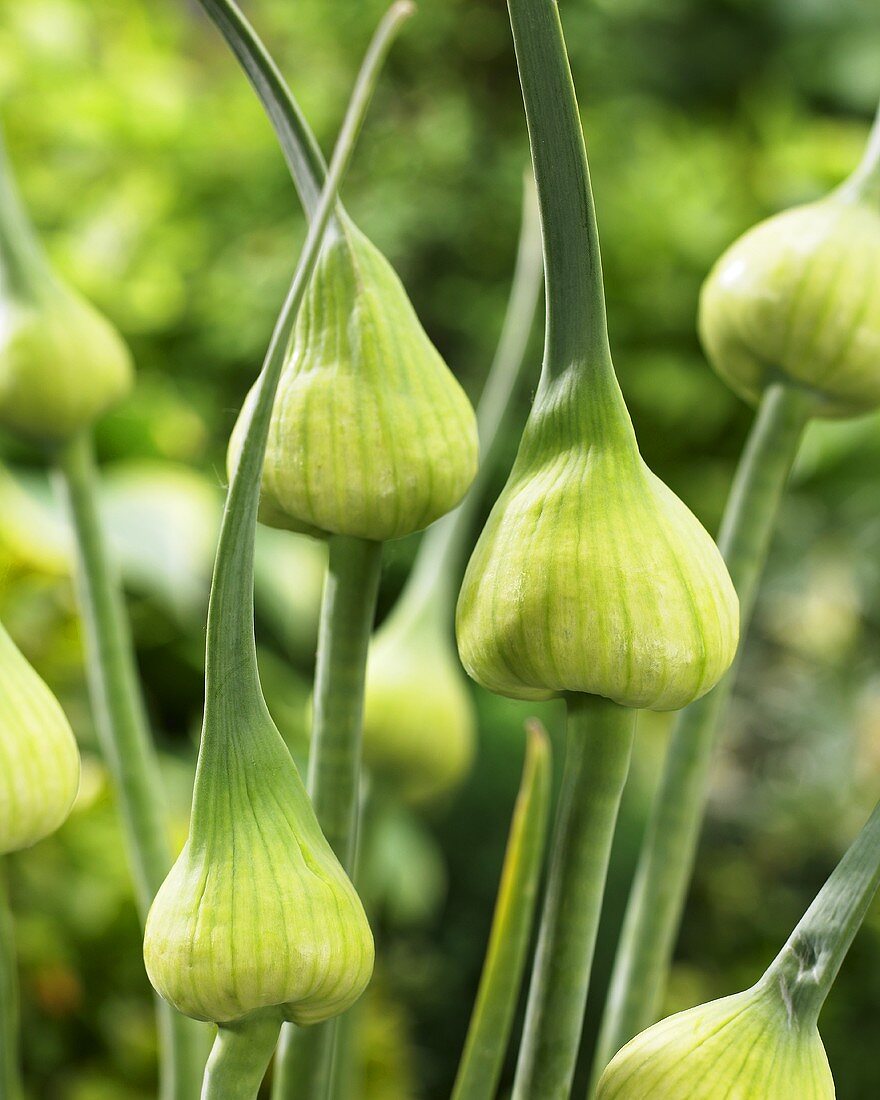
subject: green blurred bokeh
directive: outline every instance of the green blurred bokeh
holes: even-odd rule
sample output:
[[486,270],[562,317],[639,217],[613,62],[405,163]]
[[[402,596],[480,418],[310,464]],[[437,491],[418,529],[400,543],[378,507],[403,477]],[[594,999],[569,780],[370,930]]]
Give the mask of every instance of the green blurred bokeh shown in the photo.
[[[132,344],[140,368],[137,393],[99,428],[108,479],[106,512],[128,583],[139,656],[180,840],[183,836],[200,709],[204,603],[229,429],[258,366],[303,234],[303,221],[268,123],[225,47],[191,0],[0,0],[0,101],[11,155],[32,214],[59,269],[115,320]],[[566,0],[562,7],[586,128],[599,217],[615,361],[647,461],[714,529],[751,415],[706,368],[693,330],[698,287],[710,264],[737,234],[764,215],[827,191],[857,162],[880,86],[880,13],[866,0]],[[673,1009],[740,989],[759,975],[880,793],[880,419],[811,428],[774,548],[734,710],[718,756],[708,818],[666,1008]],[[24,1051],[32,1099],[135,1100],[154,1093],[153,1021],[121,842],[84,695],[80,645],[67,569],[69,552],[35,456],[4,440],[3,453],[17,480],[0,480],[0,614],[64,702],[86,751],[80,806],[60,834],[12,861],[24,997]],[[425,0],[394,51],[345,190],[351,213],[395,263],[429,332],[472,395],[477,393],[498,334],[515,250],[526,135],[502,0]],[[476,984],[522,751],[523,706],[479,694],[482,745],[473,775],[453,799],[426,816],[380,806],[373,827],[372,865],[381,963],[363,1015],[364,1100],[432,1100],[448,1095]],[[254,0],[246,9],[273,48],[326,150],[331,144],[361,55],[384,0]],[[279,723],[301,752],[322,560],[316,547],[263,535],[257,593],[265,686]],[[872,1047],[880,1009],[880,914],[873,912],[824,1014],[823,1028],[841,1100],[869,1100],[880,1094],[880,1069]],[[597,987],[605,978],[652,782],[660,765],[666,721],[645,717],[622,819],[597,965]],[[418,540],[389,546],[380,604],[384,614],[402,585]],[[586,1032],[588,1051],[599,1007],[592,998]],[[544,713],[558,740],[558,713],[549,706]]]

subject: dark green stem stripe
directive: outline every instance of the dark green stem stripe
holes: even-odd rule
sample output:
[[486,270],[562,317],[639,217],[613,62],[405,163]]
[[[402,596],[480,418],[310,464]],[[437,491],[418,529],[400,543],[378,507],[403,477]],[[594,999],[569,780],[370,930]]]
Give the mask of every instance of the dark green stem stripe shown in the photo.
[[9,896],[5,861],[0,857],[0,936],[0,1096],[5,1100],[21,1100],[23,1092],[19,1059],[19,992],[13,919]]
[[[654,1021],[665,984],[692,868],[703,814],[715,733],[729,701],[736,677],[737,663],[714,690],[682,711],[675,723],[640,857],[622,930],[594,1065],[594,1083],[606,1064],[627,1041]],[[765,394],[738,467],[727,504],[718,541],[740,599],[741,635],[746,633],[784,489],[808,418],[808,401],[802,394],[782,385],[774,385]]]
[[[357,842],[363,703],[367,653],[374,620],[383,544],[351,537],[333,536],[329,543],[329,560],[319,632],[309,765],[308,788],[322,829],[344,867],[352,874]],[[274,1095],[279,1100],[322,1100],[330,1093],[337,1024],[336,1020],[302,1031],[289,1024],[284,1028]]]
[[[155,750],[147,724],[130,631],[119,579],[108,554],[98,512],[97,497],[98,478],[90,436],[82,435],[57,454],[59,478],[75,534],[78,561],[77,586],[84,628],[89,689],[101,749],[116,790],[140,918],[143,924],[153,898],[171,866],[172,858],[166,823],[164,797]],[[158,1028],[160,1037],[161,1097],[189,1100],[197,1093],[203,1065],[200,1027],[157,999]]]
[[512,1100],[565,1100],[569,1096],[576,1063],[613,834],[630,760],[636,712],[595,696],[571,695],[568,700],[567,751],[551,853],[544,905]]
[[533,920],[546,840],[550,776],[550,747],[547,735],[538,722],[529,723],[527,749],[521,784],[512,820],[488,947],[477,996],[451,1100],[492,1100],[496,1093],[519,994]]
[[765,980],[779,984],[784,1001],[804,1025],[815,1023],[849,949],[880,886],[880,803],[878,805],[820,892],[765,975]]
[[544,370],[548,378],[576,363],[598,366],[610,363],[598,236],[583,134],[556,0],[507,0],[527,120],[543,230],[546,290],[548,304]]
[[304,207],[310,219],[314,218],[327,170],[319,147],[294,97],[271,56],[254,30],[233,0],[200,0],[201,5],[222,34],[241,65],[264,107],[280,143]]
[[282,1018],[271,1014],[220,1027],[206,1068],[201,1100],[255,1100],[276,1046]]

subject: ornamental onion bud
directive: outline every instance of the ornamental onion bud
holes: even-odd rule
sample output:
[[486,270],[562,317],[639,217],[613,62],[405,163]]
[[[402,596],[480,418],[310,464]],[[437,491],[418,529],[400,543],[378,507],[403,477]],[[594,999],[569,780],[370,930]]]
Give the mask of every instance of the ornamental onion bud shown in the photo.
[[0,145],[0,426],[26,438],[44,444],[60,444],[87,428],[127,393],[133,381],[133,366],[127,347],[111,324],[52,271],[18,200],[4,153]]
[[371,976],[374,954],[371,932],[360,899],[322,834],[292,758],[264,707],[249,706],[238,719],[222,710],[210,720],[221,724],[211,732],[206,719],[189,839],[150,909],[143,950],[148,974],[157,991],[187,1016],[223,1023],[238,1020],[260,1009],[278,1006],[285,1018],[301,1025],[318,1023],[348,1008],[360,995]]
[[364,760],[372,776],[411,802],[425,802],[443,795],[459,781],[470,766],[476,741],[476,717],[472,698],[449,638],[444,609],[440,609],[440,619],[404,605],[400,605],[377,633],[369,651],[363,723]]
[[55,831],[68,816],[79,786],[80,762],[77,746],[69,724],[56,698],[20,652],[4,628],[0,624],[0,855],[27,847]]
[[874,276],[880,262],[880,197],[877,184],[880,131],[876,129],[862,163],[850,179],[824,199],[775,215],[748,231],[722,254],[705,282],[700,299],[699,330],[706,353],[715,370],[740,396],[755,403],[770,383],[784,381],[807,392],[814,400],[813,415],[827,417],[859,415],[880,406],[880,286]]
[[777,987],[763,982],[745,992],[693,1008],[663,1020],[631,1040],[609,1064],[600,1080],[596,1100],[797,1100],[834,1100],[835,1088],[822,1041],[814,1021],[802,1021],[789,1013]]
[[[262,480],[261,519],[268,524],[314,534],[344,534],[379,541],[400,537],[423,528],[453,508],[463,496],[477,471],[477,440],[475,416],[466,396],[427,337],[395,272],[377,249],[340,210],[337,231],[329,234],[292,336],[274,410]],[[243,410],[231,443],[230,466],[237,462],[250,399]]]
[[664,710],[682,707],[711,688],[731,664],[738,638],[738,601],[716,545],[690,511],[644,464],[608,356],[597,363],[579,362],[540,388],[510,478],[491,514],[468,566],[458,603],[457,626],[461,659],[472,676],[490,690],[521,699],[542,699],[570,691],[600,695],[628,707]]

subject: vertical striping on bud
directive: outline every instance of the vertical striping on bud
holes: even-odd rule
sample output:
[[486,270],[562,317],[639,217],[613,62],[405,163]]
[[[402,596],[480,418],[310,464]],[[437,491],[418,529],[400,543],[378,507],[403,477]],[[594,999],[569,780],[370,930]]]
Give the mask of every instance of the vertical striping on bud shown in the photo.
[[0,624],[0,855],[28,847],[56,830],[67,818],[78,789],[80,770],[79,754],[73,733],[57,699],[21,653],[4,628]]

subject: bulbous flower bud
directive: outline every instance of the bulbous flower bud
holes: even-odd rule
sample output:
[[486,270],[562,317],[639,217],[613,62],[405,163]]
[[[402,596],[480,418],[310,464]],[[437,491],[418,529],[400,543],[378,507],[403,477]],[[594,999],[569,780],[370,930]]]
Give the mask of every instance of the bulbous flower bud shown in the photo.
[[671,1016],[636,1036],[616,1055],[600,1079],[596,1100],[795,1100],[834,1100],[835,1090],[825,1051],[815,1023],[804,1023],[790,1015],[777,989],[763,982],[747,991]]
[[[277,394],[263,473],[260,517],[265,523],[313,534],[343,534],[379,541],[400,537],[424,527],[456,506],[475,476],[477,461],[476,421],[470,403],[423,330],[396,274],[381,254],[344,215],[339,216],[341,229],[325,245],[300,313]],[[238,421],[230,446],[230,467],[236,464],[253,390]]]
[[4,628],[0,624],[0,855],[27,847],[55,831],[67,818],[78,790],[80,771],[80,758],[71,728],[56,698],[20,652]]
[[779,214],[750,229],[722,255],[707,278],[700,297],[699,330],[706,353],[715,370],[741,397],[756,403],[769,383],[785,381],[808,392],[815,399],[814,416],[837,417],[862,414],[880,405],[880,287],[873,276],[880,262],[880,210],[860,197],[860,191],[845,186],[825,199]]
[[285,1018],[303,1026],[320,1022],[347,1009],[361,995],[372,973],[375,948],[361,901],[323,835],[290,754],[265,711],[203,738],[190,835],[182,852],[154,900],[145,929],[144,955],[148,976],[158,992],[183,1013],[198,1019],[227,1023],[276,1005]]
[[393,788],[396,793],[411,802],[427,802],[444,794],[463,777],[472,760],[476,735],[476,720],[473,701],[458,660],[447,639],[445,628],[436,629],[433,620],[413,619],[395,613],[377,633],[368,658],[363,726],[363,758],[372,776]]
[[16,434],[41,443],[62,443],[89,427],[131,390],[134,367],[128,351],[117,331],[91,305],[69,288],[54,282],[29,299],[6,295],[0,306],[0,425]]
[[130,390],[133,380],[133,365],[128,350],[112,325],[52,271],[17,198],[4,152],[0,144],[0,426],[30,440],[46,444],[63,443],[90,426]]
[[463,582],[457,610],[457,633],[462,662],[473,678],[494,692],[522,699],[544,699],[563,692],[593,693],[628,707],[664,710],[682,707],[711,688],[731,664],[738,640],[738,601],[718,548],[692,513],[643,463],[620,392],[610,369],[591,380],[586,395],[565,374],[553,380],[538,394],[513,470],[477,544]]

